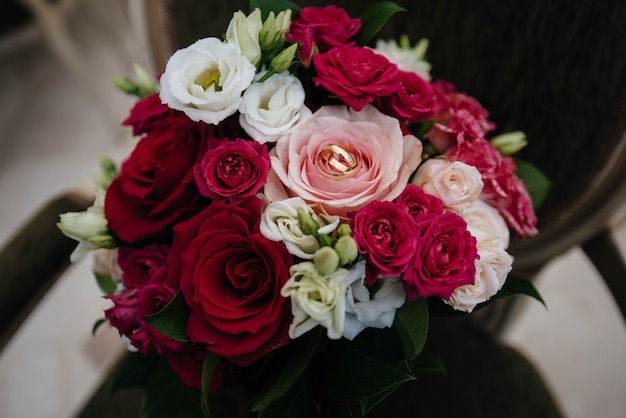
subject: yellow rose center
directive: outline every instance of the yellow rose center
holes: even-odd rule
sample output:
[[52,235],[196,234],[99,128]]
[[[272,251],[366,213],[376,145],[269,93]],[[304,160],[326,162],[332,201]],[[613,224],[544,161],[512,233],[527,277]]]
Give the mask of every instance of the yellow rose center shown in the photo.
[[219,85],[220,73],[219,69],[215,68],[209,68],[205,70],[195,79],[194,84],[201,86],[205,91],[211,86],[214,86],[214,91],[221,91],[221,86]]
[[326,144],[318,154],[316,163],[318,171],[325,177],[332,179],[339,179],[352,177],[358,173],[362,165],[362,157],[360,152],[352,146],[344,144],[340,145],[336,144]]

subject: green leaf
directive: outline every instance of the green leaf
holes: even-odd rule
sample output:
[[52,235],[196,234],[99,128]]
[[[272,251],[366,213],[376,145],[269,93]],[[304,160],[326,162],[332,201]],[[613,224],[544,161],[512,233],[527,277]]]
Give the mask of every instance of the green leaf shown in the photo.
[[398,334],[402,343],[404,358],[407,360],[414,358],[420,354],[427,338],[429,321],[428,304],[426,299],[421,299],[414,302],[405,303],[398,311],[397,309],[393,327]]
[[316,407],[313,398],[313,391],[310,380],[309,369],[302,374],[285,394],[259,413],[258,418],[313,418]]
[[532,297],[541,303],[547,308],[547,306],[540,294],[531,281],[527,279],[509,275],[500,291],[489,300],[492,301],[515,295],[521,294]]
[[104,274],[93,272],[97,284],[101,291],[106,295],[110,295],[114,294],[117,288],[117,285],[111,275]]
[[316,385],[324,395],[336,400],[358,401],[364,398],[374,397],[395,387],[406,381],[414,380],[415,378],[407,362],[402,359],[403,354],[402,345],[394,331],[388,329],[366,329],[353,341],[341,340],[329,342],[324,350],[318,354],[318,360],[314,367],[318,380]]
[[107,322],[107,320],[103,318],[101,318],[95,322],[92,328],[92,336],[96,336],[95,335],[100,326]]
[[533,202],[533,207],[536,211],[541,205],[549,193],[550,187],[550,181],[539,169],[529,162],[516,158],[515,162],[517,169],[517,175],[525,185]]
[[159,366],[160,359],[159,356],[153,353],[146,356],[137,352],[129,352],[124,357],[118,366],[112,388],[112,392],[122,389],[139,388],[143,388],[146,384],[149,378]]
[[174,340],[184,342],[189,341],[185,331],[186,329],[188,313],[188,307],[180,290],[168,305],[158,312],[144,318],[147,323],[160,333]]
[[423,372],[434,372],[447,373],[444,360],[443,359],[438,351],[429,346],[425,346],[419,356],[414,359],[412,363],[412,368],[414,372],[420,371]]
[[300,10],[300,6],[288,0],[250,0],[249,7],[250,13],[257,8],[261,10],[262,20],[264,21],[272,10],[276,14],[282,11],[288,9],[292,10],[292,19],[294,19],[298,14]]
[[142,418],[197,418],[202,416],[200,404],[200,390],[186,386],[174,372],[169,367],[164,359],[162,359],[159,367],[155,373],[148,379],[145,390],[144,401],[142,407]]
[[321,416],[337,418],[363,418],[364,414],[363,407],[360,402],[356,402],[338,401],[330,399],[326,399],[321,405]]
[[359,34],[359,45],[366,45],[376,33],[378,33],[392,15],[398,12],[405,11],[407,10],[390,1],[381,1],[373,4],[360,15],[362,25]]
[[209,388],[211,379],[219,358],[217,354],[207,351],[204,358],[202,371],[201,390],[201,406],[205,417],[211,417],[211,414],[209,406]]
[[268,375],[263,375],[260,384],[260,389],[252,396],[252,402],[251,411],[256,412],[263,410],[270,404],[282,396],[288,391],[308,365],[321,340],[321,327],[318,327],[293,341],[284,349],[278,350],[270,354],[269,356],[278,357],[276,362],[271,362],[267,368],[271,371]]

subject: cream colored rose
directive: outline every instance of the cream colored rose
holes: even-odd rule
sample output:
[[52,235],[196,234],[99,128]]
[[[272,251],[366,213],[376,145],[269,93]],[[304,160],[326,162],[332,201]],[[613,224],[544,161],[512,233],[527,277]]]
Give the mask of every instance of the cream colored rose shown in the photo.
[[510,231],[504,219],[496,208],[479,199],[457,212],[468,223],[468,229],[473,236],[476,237],[478,246],[488,248],[495,247],[503,249],[507,249],[510,241]]
[[235,12],[227,28],[225,36],[226,42],[235,44],[241,51],[242,55],[246,57],[255,67],[261,59],[261,47],[259,41],[259,36],[262,26],[261,10],[257,8],[251,14],[246,17],[244,13],[240,11]]
[[309,205],[300,198],[294,197],[289,199],[272,202],[267,205],[261,217],[260,226],[261,233],[268,239],[274,241],[282,241],[291,254],[303,259],[312,259],[319,246],[318,242],[313,235],[304,234],[301,229],[297,213],[298,209],[302,210],[311,215],[312,217],[320,226],[318,233],[323,234],[330,234],[336,229],[339,223],[339,218],[335,216],[318,215]]
[[254,140],[262,144],[269,142],[276,142],[280,136],[287,133],[296,125],[310,118],[312,113],[305,105],[305,91],[299,79],[288,73],[288,72],[271,75],[266,81],[253,83],[244,93],[239,108],[241,114],[239,119],[242,127]]
[[407,37],[402,37],[399,45],[395,40],[383,41],[385,40],[377,40],[374,50],[378,53],[383,55],[398,66],[401,71],[414,72],[429,82],[431,78],[430,72],[431,68],[431,64],[425,60],[425,54],[428,47],[428,39],[422,39],[412,48]]
[[351,341],[367,327],[378,328],[392,327],[395,316],[395,311],[404,304],[406,297],[400,277],[385,277],[378,280],[379,286],[373,295],[364,284],[365,276],[365,261],[360,261],[350,269],[347,280],[348,286],[346,296],[346,315],[343,336]]
[[471,313],[477,304],[487,301],[501,289],[512,267],[513,259],[504,249],[496,248],[484,248],[478,247],[478,252],[480,259],[475,262],[476,268],[475,283],[472,285],[465,285],[455,289],[450,298],[446,303],[453,307],[454,309]]
[[329,275],[321,275],[316,269],[313,263],[308,261],[293,265],[290,269],[291,276],[280,292],[282,296],[291,298],[292,312],[294,319],[289,330],[289,335],[293,340],[318,325],[325,327],[329,338],[334,339],[341,338],[344,326],[345,316],[345,309],[346,279],[348,275],[348,270],[341,268]]
[[443,201],[445,207],[458,210],[472,203],[479,198],[481,192],[483,187],[482,176],[475,167],[469,165],[458,161],[452,162],[441,159],[431,159],[420,166],[412,182],[414,184],[423,188],[425,192],[438,197]]
[[251,84],[256,72],[255,66],[242,54],[240,48],[233,43],[223,43],[217,38],[210,38],[200,39],[188,47],[177,51],[172,55],[160,80],[161,86],[160,99],[171,108],[184,112],[190,119],[211,124],[217,124],[237,111],[243,91]]

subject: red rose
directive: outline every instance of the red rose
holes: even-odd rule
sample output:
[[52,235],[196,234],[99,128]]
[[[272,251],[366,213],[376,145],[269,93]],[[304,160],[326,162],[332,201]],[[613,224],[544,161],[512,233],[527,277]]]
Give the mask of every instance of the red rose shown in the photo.
[[122,125],[132,127],[133,135],[138,136],[151,130],[161,121],[173,115],[176,112],[161,102],[158,92],[150,95],[143,99],[136,102],[131,110],[127,119],[123,121]]
[[[175,291],[163,283],[152,283],[137,289],[137,313],[140,324],[143,330],[148,331],[144,337],[143,332],[137,332],[131,336],[131,342],[140,352],[145,353],[155,348],[161,354],[167,350],[175,350],[180,348],[184,343],[175,341],[157,331],[145,322],[144,318],[160,311],[175,297]],[[141,344],[134,344],[139,340],[138,335],[141,335]]]
[[406,209],[411,217],[416,221],[424,215],[441,215],[444,211],[444,206],[442,201],[437,197],[427,193],[419,186],[412,184],[408,184],[405,188],[401,195],[397,197],[394,201],[398,206]]
[[207,141],[213,134],[212,125],[193,122],[184,116],[167,118],[167,123],[160,123],[139,141],[127,161],[123,163],[120,173],[108,188],[105,199],[104,211],[110,228],[121,239],[128,242],[134,242],[148,238],[155,238],[167,233],[172,225],[196,213],[203,205],[194,180],[193,167],[200,162],[207,148]]
[[105,298],[111,300],[114,304],[112,307],[104,311],[105,319],[109,322],[111,326],[117,329],[120,334],[129,337],[139,325],[137,313],[137,301],[134,290],[128,290],[122,293],[113,295],[105,296]]
[[[187,386],[201,388],[203,362],[207,351],[202,345],[187,345],[179,350],[166,353],[166,358],[169,366],[180,378]],[[220,360],[218,361],[212,374],[208,390],[211,393],[215,392],[220,386],[231,379],[232,377],[237,375],[240,369],[233,365]]]
[[120,247],[118,251],[118,263],[123,272],[122,277],[124,285],[127,289],[135,288],[143,286],[149,283],[161,282],[165,280],[166,276],[166,264],[167,254],[169,250],[167,246],[159,245],[153,243],[144,248],[135,249]]
[[395,92],[388,96],[380,97],[376,99],[376,106],[385,113],[389,115],[410,123],[417,123],[425,121],[432,118],[435,114],[436,103],[433,89],[430,83],[415,73],[403,71],[399,71],[396,80],[401,83],[401,87]]
[[391,95],[399,90],[403,85],[397,80],[398,70],[397,66],[381,55],[368,48],[360,47],[339,47],[322,54],[314,55],[313,62],[317,75],[314,79],[315,84],[324,88],[357,111],[362,110],[367,104],[371,103],[378,97]]
[[421,297],[437,296],[447,300],[455,289],[460,286],[474,283],[475,278],[475,261],[478,257],[476,244],[476,240],[469,232],[465,221],[457,214],[450,212],[446,212],[440,215],[424,215],[428,218],[428,222],[418,222],[418,234],[416,251],[408,269],[404,274],[403,281],[408,301],[413,301]]
[[261,215],[261,201],[255,197],[238,206],[231,206],[221,202],[214,202],[197,215],[174,228],[174,239],[168,262],[168,280],[172,283],[179,282],[181,291],[190,309],[186,332],[192,342],[207,344],[207,349],[241,366],[250,364],[272,350],[288,343],[288,329],[292,319],[289,300],[280,296],[280,290],[289,278],[289,269],[294,260],[282,243],[267,240],[258,230],[258,221]]
[[265,183],[270,166],[269,155],[266,146],[254,141],[247,141],[240,138],[233,141],[219,140],[211,140],[211,149],[208,150],[200,164],[196,166],[194,170],[196,183],[201,194],[214,199],[228,199],[231,204],[237,204],[254,195]]
[[285,34],[286,38],[289,42],[300,44],[299,52],[302,61],[307,66],[313,54],[317,52],[324,52],[334,47],[356,44],[350,40],[361,29],[361,21],[358,19],[351,19],[345,10],[333,5],[325,7],[305,7],[300,10],[299,17],[291,22],[289,31]]
[[405,270],[415,254],[416,242],[416,234],[414,221],[407,211],[391,202],[387,201],[373,201],[366,205],[351,218],[350,223],[353,233],[353,237],[358,247],[359,251],[365,258],[367,262],[367,284],[372,284],[379,275],[399,275]]

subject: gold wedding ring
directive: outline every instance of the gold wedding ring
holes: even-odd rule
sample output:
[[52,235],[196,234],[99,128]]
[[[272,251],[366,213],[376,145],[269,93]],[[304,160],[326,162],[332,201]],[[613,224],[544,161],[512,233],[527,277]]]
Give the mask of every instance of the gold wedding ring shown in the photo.
[[362,160],[361,153],[355,147],[348,145],[326,144],[317,156],[317,167],[319,172],[324,176],[331,179],[335,179],[352,177],[358,172],[362,165]]

